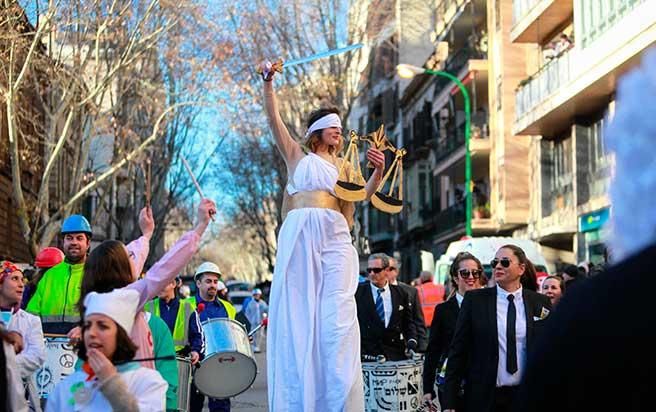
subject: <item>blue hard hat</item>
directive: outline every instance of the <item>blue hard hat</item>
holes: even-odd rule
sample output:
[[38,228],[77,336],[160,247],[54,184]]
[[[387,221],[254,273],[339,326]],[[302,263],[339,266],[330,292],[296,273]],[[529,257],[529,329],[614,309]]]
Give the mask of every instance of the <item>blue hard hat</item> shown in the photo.
[[61,234],[74,233],[85,233],[91,236],[92,232],[91,227],[88,221],[84,216],[75,214],[70,216],[64,220],[62,226],[61,230]]

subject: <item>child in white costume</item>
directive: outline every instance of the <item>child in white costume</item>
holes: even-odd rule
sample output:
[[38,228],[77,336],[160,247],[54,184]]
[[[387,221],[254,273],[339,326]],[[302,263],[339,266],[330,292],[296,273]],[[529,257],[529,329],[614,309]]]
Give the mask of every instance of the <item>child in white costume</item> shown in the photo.
[[90,292],[84,300],[85,309],[82,332],[83,341],[78,349],[78,356],[86,361],[81,371],[76,372],[57,385],[47,401],[46,411],[148,411],[165,411],[165,395],[168,386],[159,373],[154,370],[140,366],[139,362],[130,362],[134,356],[136,348],[126,332],[132,329],[140,294],[134,290],[118,289],[108,293]]

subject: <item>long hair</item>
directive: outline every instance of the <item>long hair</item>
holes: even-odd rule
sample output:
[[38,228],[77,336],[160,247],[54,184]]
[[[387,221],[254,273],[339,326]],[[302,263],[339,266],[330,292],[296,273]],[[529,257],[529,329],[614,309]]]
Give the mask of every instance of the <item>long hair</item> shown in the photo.
[[535,267],[532,262],[528,259],[524,251],[519,247],[515,245],[506,244],[499,249],[510,249],[519,261],[519,263],[525,265],[525,270],[520,279],[521,286],[525,288],[533,291],[537,291],[537,271]]
[[[117,324],[116,345],[116,349],[110,360],[114,364],[132,360],[135,356],[136,352],[138,348],[130,338],[125,330]],[[81,327],[82,339],[79,340],[75,347],[77,351],[78,357],[84,361],[87,361],[87,353],[84,339],[85,327],[83,322]]]
[[84,313],[84,299],[89,292],[107,293],[117,288],[123,287],[133,282],[132,272],[129,257],[122,242],[114,240],[106,240],[93,250],[86,260],[84,268],[84,273],[81,284],[80,298],[77,304],[80,315]]
[[[481,270],[481,276],[485,276],[484,270],[482,264],[479,259],[472,254],[468,252],[459,252],[456,256],[450,267],[449,272],[451,279],[452,293],[449,295],[453,295],[457,291],[458,287],[457,281],[459,264],[463,261],[467,260],[471,260],[475,262],[479,270]],[[479,284],[481,281],[481,277],[478,280]]]
[[[339,109],[332,107],[330,108],[320,108],[310,113],[306,125],[307,129],[315,122],[321,118],[329,114],[335,114],[340,115]],[[321,137],[324,129],[320,129],[309,135],[304,145],[311,151],[316,152],[317,148],[321,142]],[[329,153],[332,154],[337,155],[343,150],[344,142],[344,137],[342,136],[339,144],[335,147],[329,147]]]

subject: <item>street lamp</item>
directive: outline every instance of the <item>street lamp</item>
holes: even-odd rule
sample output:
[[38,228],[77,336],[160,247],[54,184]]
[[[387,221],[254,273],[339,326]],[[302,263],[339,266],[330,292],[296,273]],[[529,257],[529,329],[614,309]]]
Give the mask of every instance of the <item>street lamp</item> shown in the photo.
[[465,115],[465,207],[465,231],[466,236],[472,236],[471,220],[472,218],[471,168],[471,154],[470,149],[471,127],[471,103],[469,94],[463,83],[455,76],[447,72],[427,69],[407,64],[399,64],[397,67],[397,73],[402,78],[409,79],[419,74],[427,74],[444,77],[455,83],[464,97]]

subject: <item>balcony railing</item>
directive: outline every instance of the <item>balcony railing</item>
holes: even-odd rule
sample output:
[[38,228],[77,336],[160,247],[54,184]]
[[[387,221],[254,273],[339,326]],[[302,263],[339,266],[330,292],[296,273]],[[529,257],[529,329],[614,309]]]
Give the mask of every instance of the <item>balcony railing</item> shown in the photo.
[[453,229],[457,226],[465,223],[465,206],[464,202],[459,202],[443,210],[436,213],[433,217],[435,223],[436,231],[440,233]]
[[519,88],[516,92],[516,120],[521,118],[549,97],[560,88],[567,84],[571,77],[572,71],[571,51],[567,51],[558,57],[552,60],[544,66],[535,74],[527,79]]
[[576,36],[583,48],[587,47],[592,43],[601,35],[610,29],[626,15],[646,0],[582,0],[574,3],[577,9],[574,13],[581,16],[580,24],[577,28]]
[[544,0],[513,0],[513,25],[517,24],[520,21],[538,4]]
[[[464,130],[465,126],[464,121],[456,130],[452,130],[447,133],[447,137],[443,139],[438,139],[435,149],[435,158],[437,162],[449,157],[459,149],[464,147],[465,141]],[[471,133],[471,139],[485,139],[489,138],[489,128],[487,122],[482,120],[479,122],[472,118]]]
[[543,217],[549,216],[555,212],[567,210],[571,210],[574,206],[573,174],[569,173],[567,174],[556,177],[555,187],[549,191],[548,196],[543,196],[543,198],[548,197],[549,201],[543,204]]
[[608,162],[604,167],[599,169],[588,176],[589,194],[591,198],[603,196],[607,194],[609,189],[611,177],[611,167]]
[[[467,47],[463,47],[448,57],[445,63],[443,70],[455,76],[457,76],[462,69],[467,65],[470,60],[477,59],[487,59],[487,52],[477,49]],[[436,89],[440,90],[452,83],[448,78],[438,76],[435,80],[436,82]]]

